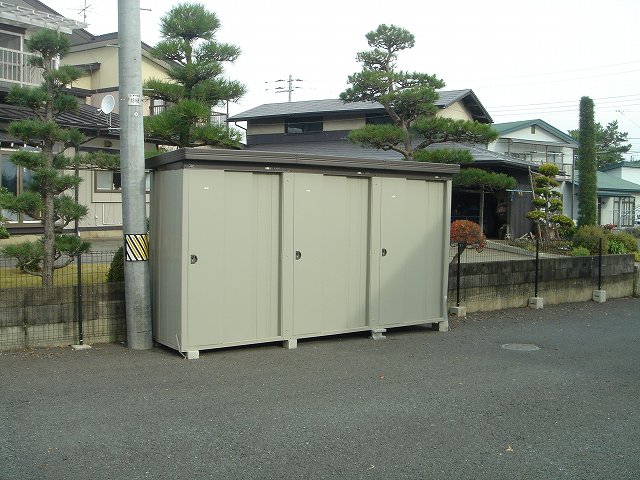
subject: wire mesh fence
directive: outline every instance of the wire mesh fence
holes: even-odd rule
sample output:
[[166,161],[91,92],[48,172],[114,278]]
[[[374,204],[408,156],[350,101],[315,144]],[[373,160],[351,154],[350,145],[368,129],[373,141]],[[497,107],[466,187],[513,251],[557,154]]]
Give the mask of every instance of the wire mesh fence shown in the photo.
[[629,269],[633,270],[633,259],[623,255],[613,255],[603,256],[600,252],[595,255],[575,257],[571,256],[572,246],[570,242],[561,240],[540,241],[532,238],[513,241],[490,241],[479,251],[456,244],[450,249],[449,300],[451,305],[462,306],[475,303],[478,309],[493,309],[527,305],[530,298],[544,297],[547,304],[573,300],[578,301],[590,299],[593,290],[600,290],[612,275],[627,274]]
[[13,259],[0,255],[0,348],[12,348],[63,345],[78,343],[119,341],[126,338],[126,330],[123,282],[107,282],[107,275],[115,252],[89,252],[73,263],[54,272],[54,286],[42,286],[40,277],[20,272]]
[[[40,278],[20,272],[11,258],[0,256],[0,349],[45,346],[122,341],[126,339],[125,301],[124,281],[108,282],[107,275],[115,252],[101,252],[86,253],[80,260],[55,271],[53,287],[42,287]],[[449,305],[476,306],[470,310],[490,310],[528,305],[530,297],[544,297],[545,304],[589,300],[593,290],[607,289],[613,285],[614,278],[621,278],[632,285],[634,272],[633,255],[594,255],[582,257],[570,257],[571,245],[564,241],[537,242],[530,238],[513,241],[489,241],[481,251],[451,246],[449,276]]]

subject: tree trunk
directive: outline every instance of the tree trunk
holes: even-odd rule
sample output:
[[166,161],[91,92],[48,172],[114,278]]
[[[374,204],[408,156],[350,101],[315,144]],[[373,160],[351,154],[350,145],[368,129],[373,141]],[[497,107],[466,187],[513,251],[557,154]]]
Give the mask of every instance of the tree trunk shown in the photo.
[[[53,278],[55,251],[55,222],[54,199],[54,193],[51,186],[47,186],[43,193],[44,199],[43,225],[44,229],[43,243],[44,245],[44,254],[42,266],[42,282],[43,286],[53,286]],[[45,106],[45,120],[49,122],[55,122],[54,115],[53,99],[55,94],[55,90],[51,80],[47,80],[46,84],[48,99]],[[54,165],[53,142],[45,141],[42,150],[45,157],[45,168],[52,169]],[[45,62],[45,74],[52,70],[53,58],[47,58]]]
[[481,233],[484,233],[484,213],[485,193],[483,189],[480,193],[480,199],[479,218],[479,222]]
[[54,257],[55,255],[55,237],[54,224],[55,220],[54,203],[54,196],[52,192],[46,192],[44,196],[45,211],[43,216],[44,230],[44,254],[42,268],[42,282],[43,286],[53,286]]

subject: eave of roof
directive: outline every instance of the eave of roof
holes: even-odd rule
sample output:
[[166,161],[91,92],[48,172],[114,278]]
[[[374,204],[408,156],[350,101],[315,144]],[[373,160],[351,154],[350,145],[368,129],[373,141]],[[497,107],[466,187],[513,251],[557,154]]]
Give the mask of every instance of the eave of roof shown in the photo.
[[86,24],[75,20],[64,17],[40,2],[32,0],[14,0],[14,3],[4,2],[0,2],[0,21],[13,25],[25,28],[47,28],[57,30],[70,35],[74,29],[86,28]]
[[604,166],[599,168],[599,170],[604,172],[605,171],[613,170],[619,168],[640,168],[640,161],[622,161],[624,162],[620,162],[613,164]]
[[[335,114],[344,115],[355,113],[377,113],[385,111],[384,107],[377,102],[344,102],[339,99],[325,99],[321,100],[313,100],[264,104],[229,117],[228,121],[233,122],[253,120],[271,119],[281,117],[288,117]],[[490,123],[491,118],[470,88],[465,90],[440,91],[438,100],[434,103],[440,108],[446,108],[458,101],[462,101],[475,117]]]
[[[640,195],[640,185],[635,183],[624,180],[603,172],[597,171],[597,196],[610,196],[633,195]],[[577,186],[579,186],[579,178],[577,175],[574,181]]]
[[[78,111],[61,114],[56,117],[56,122],[65,127],[73,127],[83,131],[93,133],[100,132],[101,135],[118,136],[119,122],[119,116],[113,112],[109,123],[107,116],[98,113],[96,107],[80,103]],[[0,104],[0,121],[7,122],[34,118],[34,115],[30,109],[12,105],[4,104]]]
[[[354,158],[382,160],[402,160],[402,155],[392,150],[384,150],[361,147],[346,140],[291,143],[269,144],[260,144],[247,147],[247,150],[305,154],[311,155],[315,154],[347,157]],[[525,170],[537,170],[538,165],[534,163],[488,150],[480,146],[469,145],[453,142],[448,142],[432,145],[427,148],[436,149],[442,148],[463,149],[468,150],[474,159],[474,163],[478,165],[497,165]]]
[[528,120],[500,123],[496,123],[491,126],[499,133],[501,137],[513,132],[532,126],[537,126],[548,131],[553,134],[562,139],[567,143],[577,148],[580,144],[574,138],[540,119],[531,119],[533,120]]

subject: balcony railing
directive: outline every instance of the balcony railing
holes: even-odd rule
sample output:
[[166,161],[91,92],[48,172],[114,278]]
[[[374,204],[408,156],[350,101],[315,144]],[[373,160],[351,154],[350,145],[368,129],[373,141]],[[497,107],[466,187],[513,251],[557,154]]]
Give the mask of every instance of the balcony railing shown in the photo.
[[33,54],[10,49],[0,48],[0,82],[7,82],[22,85],[40,85],[42,81],[42,69],[29,65],[29,58],[33,57]]

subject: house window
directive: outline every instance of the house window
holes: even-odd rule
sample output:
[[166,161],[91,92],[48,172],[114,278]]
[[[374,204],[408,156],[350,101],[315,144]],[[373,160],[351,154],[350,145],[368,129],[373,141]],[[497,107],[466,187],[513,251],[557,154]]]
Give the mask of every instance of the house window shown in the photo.
[[154,98],[150,98],[149,116],[157,115],[163,112],[166,108],[166,104],[164,100]]
[[530,129],[530,133],[533,134],[537,133],[536,132],[536,127],[535,125],[531,125]]
[[223,112],[219,112],[215,111],[212,108],[211,112],[210,121],[211,125],[215,125],[226,126],[227,124],[227,118],[228,118],[227,114]]
[[101,192],[105,192],[120,191],[122,186],[121,181],[121,176],[120,172],[106,171],[95,171],[95,179],[96,191]]
[[366,125],[378,125],[393,124],[393,122],[389,115],[385,113],[380,113],[376,114],[366,114]]
[[23,71],[22,37],[21,36],[5,32],[0,32],[0,79],[8,81],[17,82],[23,81],[22,77]]
[[[5,187],[12,195],[19,195],[28,190],[32,177],[32,171],[24,167],[20,167],[13,163],[10,158],[14,151],[7,150],[3,150],[0,156],[0,186]],[[3,210],[2,217],[13,223],[31,223],[39,221],[23,213],[15,213]]]
[[[635,220],[635,214],[636,206],[634,197],[622,197],[620,198],[616,198],[613,209],[614,213],[614,218],[618,217],[617,218],[619,227],[632,227]],[[615,214],[619,211],[619,216]]]
[[[122,184],[121,172],[117,171],[95,171],[95,188],[96,192],[121,192]],[[145,175],[145,188],[147,193],[150,192],[150,176],[148,172]]]
[[294,119],[287,119],[285,125],[285,133],[290,134],[319,133],[323,131],[323,121],[322,117],[299,117]]
[[0,31],[0,48],[13,50],[20,51],[22,50],[22,40],[21,36],[5,32]]

